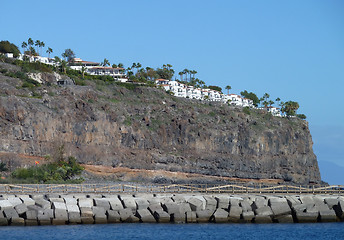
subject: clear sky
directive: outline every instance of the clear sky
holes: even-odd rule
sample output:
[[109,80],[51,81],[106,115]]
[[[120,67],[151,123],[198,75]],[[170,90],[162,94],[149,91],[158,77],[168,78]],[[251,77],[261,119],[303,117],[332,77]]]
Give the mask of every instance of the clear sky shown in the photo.
[[344,115],[342,95],[344,88],[344,0],[301,0],[277,1],[273,0],[247,1],[214,0],[210,1],[194,0],[155,1],[151,0],[121,1],[70,1],[1,0],[0,40],[9,40],[19,46],[30,37],[42,41],[54,51],[53,56],[59,56],[67,48],[71,48],[81,59],[101,62],[105,57],[112,63],[122,63],[126,66],[139,61],[143,66],[158,67],[167,63],[172,64],[177,73],[185,68],[199,71],[196,76],[210,85],[218,85],[224,88],[227,84],[231,85],[233,94],[243,90],[254,91],[260,98],[266,91],[274,99],[279,97],[284,101],[292,100],[300,103],[299,113],[306,114],[313,137],[315,154],[317,154],[323,179],[333,184],[344,184],[344,173],[334,177],[328,166],[344,167]]

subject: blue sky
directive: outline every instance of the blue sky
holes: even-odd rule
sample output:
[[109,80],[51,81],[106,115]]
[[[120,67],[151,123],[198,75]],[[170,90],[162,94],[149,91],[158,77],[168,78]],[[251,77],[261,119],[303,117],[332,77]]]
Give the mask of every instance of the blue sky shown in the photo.
[[196,76],[210,85],[218,85],[224,88],[228,84],[232,86],[232,93],[239,93],[243,90],[254,91],[260,98],[266,91],[274,99],[279,97],[284,101],[292,100],[300,103],[299,113],[306,114],[314,141],[314,150],[318,157],[323,179],[333,184],[344,184],[344,175],[333,176],[332,172],[326,168],[327,164],[344,168],[344,115],[342,95],[344,85],[344,0],[304,0],[276,1],[272,0],[250,1],[234,1],[222,0],[204,1],[200,0],[176,1],[50,1],[24,1],[2,0],[0,39],[13,42],[20,46],[22,41],[32,38],[41,40],[54,50],[53,56],[60,55],[66,48],[70,48],[82,59],[101,62],[105,57],[112,63],[123,63],[126,67],[138,61],[144,66],[157,67],[170,62],[177,73],[185,68],[197,70]]

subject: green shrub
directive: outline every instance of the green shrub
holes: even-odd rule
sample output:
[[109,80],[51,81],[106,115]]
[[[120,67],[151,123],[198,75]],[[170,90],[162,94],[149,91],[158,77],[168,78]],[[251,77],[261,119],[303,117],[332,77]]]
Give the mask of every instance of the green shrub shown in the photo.
[[244,107],[243,110],[244,113],[248,115],[250,115],[251,114],[250,109],[249,107]]
[[79,183],[84,180],[81,178],[75,178],[75,176],[79,175],[83,172],[83,167],[79,165],[74,157],[70,157],[66,160],[59,160],[52,163],[45,164],[33,166],[28,168],[18,168],[12,173],[12,177],[16,180],[23,180],[24,182],[37,183]]

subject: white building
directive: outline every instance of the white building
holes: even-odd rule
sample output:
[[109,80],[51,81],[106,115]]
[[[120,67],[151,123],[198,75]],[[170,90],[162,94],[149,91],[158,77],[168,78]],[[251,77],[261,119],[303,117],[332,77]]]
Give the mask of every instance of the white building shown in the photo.
[[100,66],[100,64],[96,62],[86,61],[85,61],[80,58],[74,58],[72,62],[70,63],[69,64],[70,68],[75,70],[82,71],[82,69],[83,67],[87,69],[95,67]]
[[123,68],[115,68],[109,67],[97,66],[95,67],[90,67],[86,69],[86,73],[90,75],[94,75],[103,76],[101,75],[111,76],[116,80],[122,82],[126,82],[129,80],[125,77],[127,76],[123,73],[121,72],[125,69]]
[[267,106],[267,111],[273,115],[273,116],[277,116],[279,117],[283,116],[281,114],[280,108],[275,107],[271,106],[269,106],[268,108]]

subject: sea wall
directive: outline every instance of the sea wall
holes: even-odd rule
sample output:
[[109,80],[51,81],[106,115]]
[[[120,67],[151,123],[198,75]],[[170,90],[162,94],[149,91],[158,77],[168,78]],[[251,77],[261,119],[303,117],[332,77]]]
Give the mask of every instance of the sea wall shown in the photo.
[[133,195],[81,194],[70,195],[48,194],[34,194],[32,195],[1,195],[0,200],[0,225],[4,226],[11,225],[15,226],[81,224],[98,224],[128,222],[161,223],[205,223],[209,222],[220,223],[292,223],[315,222],[327,222],[344,221],[344,196],[335,195],[238,195],[218,194],[214,195],[200,194],[137,194]]

